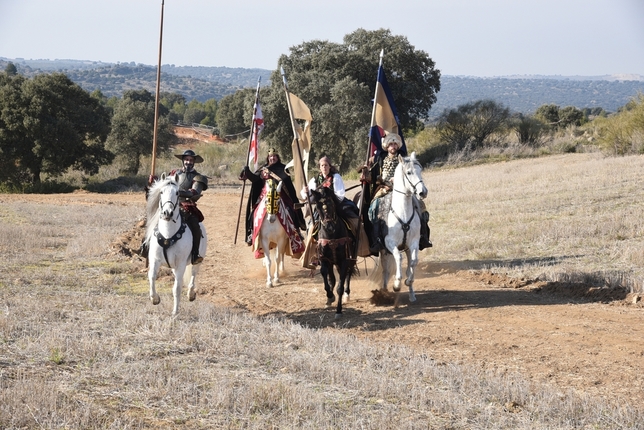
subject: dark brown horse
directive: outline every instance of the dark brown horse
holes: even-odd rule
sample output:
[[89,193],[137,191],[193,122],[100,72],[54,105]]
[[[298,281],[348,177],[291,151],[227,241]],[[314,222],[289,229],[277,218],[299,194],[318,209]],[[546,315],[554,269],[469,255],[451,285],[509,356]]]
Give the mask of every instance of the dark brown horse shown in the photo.
[[316,223],[317,235],[317,250],[320,263],[320,272],[323,278],[327,297],[327,306],[331,305],[335,300],[334,290],[336,282],[334,268],[338,271],[339,281],[337,288],[338,300],[335,318],[341,317],[343,302],[348,301],[350,293],[350,278],[357,271],[355,258],[352,254],[354,249],[354,238],[350,233],[346,223],[338,214],[338,210],[340,203],[333,191],[323,186],[320,191],[312,191],[313,201],[318,219]]

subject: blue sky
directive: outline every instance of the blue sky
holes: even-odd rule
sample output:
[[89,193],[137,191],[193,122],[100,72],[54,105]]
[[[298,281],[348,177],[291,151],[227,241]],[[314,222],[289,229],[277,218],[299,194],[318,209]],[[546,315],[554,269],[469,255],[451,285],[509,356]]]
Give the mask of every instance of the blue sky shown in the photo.
[[[165,0],[162,63],[180,66],[218,66],[275,69],[280,55],[289,53],[289,47],[315,39],[341,43],[343,36],[359,28],[371,30],[388,27],[393,34],[406,36],[411,44],[429,54],[443,75],[481,76],[533,75],[590,76],[613,74],[644,74],[644,0],[278,0]],[[0,57],[34,59],[67,59],[157,64],[161,6],[161,0],[0,0]]]

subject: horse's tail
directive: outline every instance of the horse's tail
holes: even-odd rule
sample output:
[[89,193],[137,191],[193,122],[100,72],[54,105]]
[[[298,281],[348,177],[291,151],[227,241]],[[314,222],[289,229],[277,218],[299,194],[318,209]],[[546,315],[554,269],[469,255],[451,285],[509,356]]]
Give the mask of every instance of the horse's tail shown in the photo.
[[375,285],[378,289],[382,287],[383,283],[384,269],[383,265],[387,265],[390,277],[395,269],[395,261],[391,255],[387,255],[383,258],[381,254],[381,256],[374,258],[376,264],[374,268],[368,278],[368,282]]
[[357,262],[356,260],[352,260],[350,265],[349,267],[349,271],[348,276],[352,278],[355,276],[359,275],[359,271],[358,267]]

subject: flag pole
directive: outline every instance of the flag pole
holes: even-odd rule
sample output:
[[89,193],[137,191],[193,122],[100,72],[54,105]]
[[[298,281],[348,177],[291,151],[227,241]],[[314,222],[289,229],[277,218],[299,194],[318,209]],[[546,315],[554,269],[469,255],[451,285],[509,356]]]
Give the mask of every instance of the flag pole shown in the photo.
[[[371,129],[375,120],[378,89],[380,83],[377,76],[375,89],[372,110],[371,121],[369,127],[369,134],[366,155],[365,166],[368,166],[371,149]],[[363,214],[364,198],[367,185],[367,181],[362,181],[362,188],[358,204],[359,210],[359,215],[358,219],[359,225],[359,229],[361,224],[364,225],[363,218]],[[378,72],[379,74],[383,63],[384,53],[384,49],[380,50]],[[357,256],[360,234],[357,234],[355,248],[355,253]],[[362,174],[366,175],[364,168]]]
[[[157,132],[159,112],[160,86],[162,47],[163,25],[164,4],[164,0],[161,0],[161,7],[160,30],[159,42],[158,63],[156,82],[155,107],[153,133],[153,146],[152,150],[151,173],[151,178],[155,173],[156,158],[157,146]],[[151,185],[149,178],[148,180],[148,185]]]
[[[258,78],[255,100],[254,105],[248,146],[246,158],[246,163],[249,164],[249,158],[253,137],[256,130],[256,121],[257,109],[259,102],[259,95],[261,79],[261,74]],[[236,244],[237,239],[244,196],[245,190],[246,181],[246,177],[244,176],[238,214],[237,223],[235,231],[234,244]]]
[[[282,78],[286,96],[288,110],[294,136],[296,143],[299,161],[302,171],[305,176],[307,172],[304,171],[304,165],[301,153],[299,138],[295,124],[295,120],[293,112],[286,78],[285,73],[283,67],[280,66],[280,70]],[[312,208],[309,197],[307,194],[306,203],[312,218],[313,214]],[[305,186],[309,186],[308,185],[305,180]]]

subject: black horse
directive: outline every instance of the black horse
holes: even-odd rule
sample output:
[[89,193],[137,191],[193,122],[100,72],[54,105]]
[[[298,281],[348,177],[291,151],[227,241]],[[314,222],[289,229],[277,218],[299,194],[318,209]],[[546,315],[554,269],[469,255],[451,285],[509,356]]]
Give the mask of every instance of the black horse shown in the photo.
[[335,300],[334,290],[336,282],[334,267],[336,268],[340,279],[337,289],[338,300],[335,318],[339,318],[342,314],[342,305],[348,301],[350,293],[350,279],[357,271],[356,260],[353,255],[354,245],[354,239],[347,226],[346,222],[337,214],[341,203],[331,189],[324,187],[319,191],[312,191],[313,200],[318,219],[314,227],[317,231],[317,251],[320,264],[320,272],[323,276],[327,300],[327,306],[331,305]]

